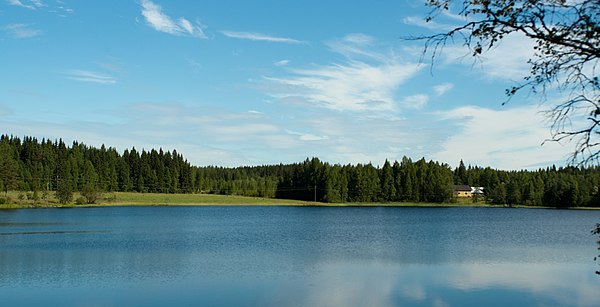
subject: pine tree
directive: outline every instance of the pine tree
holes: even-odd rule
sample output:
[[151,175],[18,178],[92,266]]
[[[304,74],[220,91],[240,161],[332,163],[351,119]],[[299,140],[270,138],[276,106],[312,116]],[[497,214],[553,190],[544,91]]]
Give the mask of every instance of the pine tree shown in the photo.
[[17,162],[14,157],[14,152],[9,145],[4,142],[0,142],[0,185],[3,189],[6,195],[8,191],[14,189],[18,188],[20,181],[18,177],[19,167]]
[[380,178],[381,186],[381,200],[386,201],[392,201],[396,199],[396,190],[394,176],[392,168],[388,160],[386,159],[383,167],[381,171],[381,180]]
[[56,181],[57,189],[57,198],[61,204],[65,204],[72,201],[73,195],[73,184],[71,172],[71,164],[69,160],[68,153],[66,146],[61,138],[59,141],[57,155]]
[[455,169],[454,175],[455,179],[454,182],[459,185],[468,185],[469,183],[467,177],[467,170],[462,159],[461,158],[459,165],[460,166]]

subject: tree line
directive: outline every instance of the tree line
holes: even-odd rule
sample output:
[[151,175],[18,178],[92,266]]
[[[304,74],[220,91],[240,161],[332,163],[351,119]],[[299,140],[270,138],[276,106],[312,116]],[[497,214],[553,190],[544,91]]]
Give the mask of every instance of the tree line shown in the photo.
[[0,187],[6,194],[10,189],[38,194],[54,191],[60,202],[72,202],[73,192],[80,192],[89,203],[94,202],[100,192],[206,193],[292,199],[323,202],[434,202],[438,203],[455,201],[452,185],[484,186],[484,196],[487,201],[494,204],[571,207],[578,206],[600,206],[600,169],[596,167],[550,167],[533,171],[507,171],[471,166],[466,167],[462,161],[454,170],[447,164],[422,159],[415,161],[405,157],[399,161],[385,161],[381,167],[370,164],[345,165],[322,162],[317,158],[307,159],[301,163],[237,167],[193,166],[177,151],[126,149],[121,155],[115,148],[102,146],[98,148],[75,142],[68,146],[61,140],[37,139],[33,137],[20,138],[3,134],[0,138]]

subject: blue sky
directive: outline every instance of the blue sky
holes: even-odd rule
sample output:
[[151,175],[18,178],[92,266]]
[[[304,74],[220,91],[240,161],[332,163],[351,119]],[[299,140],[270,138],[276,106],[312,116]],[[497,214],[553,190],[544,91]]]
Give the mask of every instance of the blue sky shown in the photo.
[[503,107],[504,89],[521,79],[527,72],[526,60],[531,54],[531,42],[514,35],[476,61],[459,45],[448,45],[434,63],[422,58],[422,42],[407,41],[402,37],[436,33],[462,21],[450,13],[427,25],[422,21],[428,10],[421,1],[202,1],[132,0],[75,1],[71,0],[1,0],[0,15],[0,132],[20,136],[26,135],[116,147],[120,152],[126,148],[178,150],[193,164],[231,166],[298,162],[314,156],[333,163],[372,163],[376,165],[407,156],[417,160],[423,157],[456,166],[461,158],[468,164],[507,169],[535,168],[564,163],[574,144],[541,143],[551,135],[541,111],[548,108],[554,98],[541,106],[536,96],[521,95]]

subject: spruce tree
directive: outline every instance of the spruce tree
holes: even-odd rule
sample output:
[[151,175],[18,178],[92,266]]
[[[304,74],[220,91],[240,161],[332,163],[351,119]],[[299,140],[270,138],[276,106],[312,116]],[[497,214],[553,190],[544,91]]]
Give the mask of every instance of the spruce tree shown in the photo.
[[389,161],[386,159],[383,167],[381,173],[381,180],[380,178],[381,186],[381,200],[386,201],[392,201],[396,199],[396,190],[394,176],[392,168]]

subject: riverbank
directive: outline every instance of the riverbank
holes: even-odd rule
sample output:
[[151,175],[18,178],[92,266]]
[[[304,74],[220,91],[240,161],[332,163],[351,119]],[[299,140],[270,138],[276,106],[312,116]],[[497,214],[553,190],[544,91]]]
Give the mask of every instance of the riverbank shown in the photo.
[[[354,207],[358,206],[381,207],[481,207],[500,208],[506,206],[494,205],[483,202],[473,203],[470,199],[452,203],[425,203],[403,202],[379,203],[327,203],[304,201],[230,195],[202,194],[173,194],[151,193],[121,192],[106,193],[93,204],[78,204],[74,203],[60,204],[56,199],[54,193],[50,193],[36,196],[31,193],[21,193],[11,190],[7,195],[3,195],[4,203],[0,203],[0,209],[43,208],[101,207],[118,206],[312,206],[335,207]],[[514,206],[512,208],[551,208],[553,207]],[[82,196],[75,192],[73,200]],[[571,208],[575,209],[600,209],[600,208]]]
[[83,196],[78,193],[74,193],[73,197],[74,201],[66,204],[60,204],[56,198],[53,192],[41,196],[35,197],[30,193],[20,193],[12,191],[5,196],[1,196],[6,200],[4,204],[0,204],[0,209],[35,208],[53,208],[86,207],[123,206],[192,206],[211,205],[224,206],[247,205],[278,205],[301,206],[313,206],[319,203],[290,200],[255,197],[248,197],[232,195],[200,194],[174,194],[152,193],[122,192],[117,192],[105,193],[92,204],[83,203],[77,204],[76,200]]

